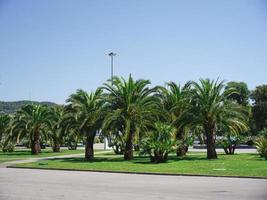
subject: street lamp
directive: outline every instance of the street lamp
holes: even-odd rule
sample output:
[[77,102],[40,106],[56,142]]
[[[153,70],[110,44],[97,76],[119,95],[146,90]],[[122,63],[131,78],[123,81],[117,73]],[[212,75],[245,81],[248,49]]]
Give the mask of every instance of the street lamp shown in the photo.
[[118,55],[117,54],[113,52],[111,52],[108,54],[111,58],[111,81],[113,85],[114,68],[114,56]]
[[[110,56],[111,60],[111,83],[113,86],[113,82],[114,70],[114,58],[117,54],[113,52],[111,52],[107,55]],[[104,150],[108,149],[107,148],[107,142],[108,144],[107,139],[108,138],[104,138]]]

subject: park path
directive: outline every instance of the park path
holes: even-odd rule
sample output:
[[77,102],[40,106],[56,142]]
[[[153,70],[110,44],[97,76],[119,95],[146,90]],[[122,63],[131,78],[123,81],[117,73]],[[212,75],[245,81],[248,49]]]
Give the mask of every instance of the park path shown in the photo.
[[23,163],[27,163],[39,161],[44,160],[60,158],[67,158],[76,157],[80,157],[84,155],[83,153],[79,154],[73,154],[58,156],[41,157],[37,158],[29,158],[21,160],[17,160],[11,161],[0,163],[0,168],[7,168],[5,167],[10,166]]

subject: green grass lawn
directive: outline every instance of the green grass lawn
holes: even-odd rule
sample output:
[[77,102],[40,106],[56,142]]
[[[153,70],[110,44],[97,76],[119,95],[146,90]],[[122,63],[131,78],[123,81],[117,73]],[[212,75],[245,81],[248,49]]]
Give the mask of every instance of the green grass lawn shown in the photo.
[[87,162],[82,159],[84,158],[71,158],[48,160],[32,163],[21,164],[15,165],[21,167],[47,168],[60,169],[67,169],[90,170],[120,171],[127,172],[146,172],[184,174],[207,175],[232,176],[244,176],[267,177],[267,161],[262,158],[257,154],[243,154],[229,155],[219,154],[219,158],[216,160],[207,160],[205,153],[190,153],[182,159],[175,156],[171,156],[167,163],[155,164],[149,162],[149,158],[145,157],[135,157],[135,159],[131,161],[124,161],[122,156],[114,155],[110,153],[100,154],[96,155],[94,162]]
[[7,162],[7,161],[20,160],[30,158],[46,157],[63,155],[74,154],[84,153],[84,150],[72,150],[64,149],[57,153],[52,152],[52,149],[50,148],[46,149],[43,149],[41,153],[38,155],[31,155],[31,150],[29,149],[17,149],[13,152],[9,153],[0,151],[0,163]]

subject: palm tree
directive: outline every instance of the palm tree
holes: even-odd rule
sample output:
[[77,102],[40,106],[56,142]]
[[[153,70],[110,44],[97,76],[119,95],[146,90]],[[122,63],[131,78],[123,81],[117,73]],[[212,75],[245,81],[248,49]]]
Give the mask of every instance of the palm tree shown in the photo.
[[68,145],[68,149],[71,150],[76,150],[77,148],[77,143],[82,140],[81,139],[82,135],[80,133],[80,125],[75,115],[74,116],[72,112],[70,112],[69,108],[65,107],[63,116],[60,122],[60,126],[64,135],[64,142]]
[[40,138],[41,134],[45,132],[50,125],[51,123],[50,119],[51,115],[50,111],[47,106],[41,105],[37,105],[31,104],[33,105],[26,105],[16,112],[14,119],[12,123],[12,137],[17,137],[19,141],[19,139],[24,138],[22,137],[30,138],[31,146],[31,153],[33,154],[37,154],[41,152],[40,142]]
[[215,147],[216,135],[218,131],[219,127],[222,123],[234,130],[246,126],[246,122],[245,118],[244,113],[240,107],[235,103],[227,100],[230,95],[237,91],[231,89],[225,90],[224,82],[221,82],[208,79],[200,79],[200,83],[192,82],[193,88],[192,105],[192,109],[190,112],[192,115],[192,121],[196,124],[202,125],[206,137],[207,151],[207,159],[216,159],[217,155]]
[[63,107],[57,106],[53,107],[51,107],[51,125],[49,128],[48,133],[48,137],[51,143],[51,145],[54,153],[55,152],[60,152],[60,146],[62,142],[63,138],[64,134],[65,136],[65,132],[61,124],[62,118],[63,120],[64,112]]
[[93,148],[94,140],[96,133],[100,130],[102,123],[103,115],[103,111],[102,91],[101,89],[97,89],[96,91],[89,94],[82,90],[77,90],[77,92],[73,94],[67,99],[67,103],[71,103],[67,107],[67,112],[68,112],[74,115],[74,117],[68,119],[73,119],[72,122],[74,125],[79,126],[80,133],[84,136],[86,140],[85,155],[86,160],[94,160],[94,152]]
[[160,91],[159,97],[160,96],[165,114],[167,117],[167,122],[169,123],[176,128],[176,139],[181,141],[182,142],[177,149],[177,156],[184,156],[186,153],[188,147],[185,143],[185,142],[187,138],[186,131],[186,127],[190,125],[191,121],[189,113],[190,107],[191,96],[190,95],[191,90],[190,89],[190,82],[187,83],[182,87],[173,82],[168,82],[166,88],[162,87],[160,89],[161,93]]
[[[106,106],[107,113],[104,122],[103,127],[113,127],[116,123],[117,127],[117,131],[120,131],[123,135],[125,140],[124,157],[125,160],[129,160],[133,159],[133,147],[134,139],[141,130],[145,130],[147,127],[152,125],[155,120],[158,106],[159,104],[156,97],[153,95],[157,90],[154,88],[149,88],[150,81],[141,79],[135,81],[130,74],[128,80],[121,78],[115,77],[112,82],[112,84],[104,84],[103,88],[109,93],[106,94],[107,108]],[[111,131],[115,129],[114,128],[111,129]]]
[[5,114],[0,114],[0,143],[2,140],[3,136],[5,136],[7,131],[9,127],[9,124],[11,120],[11,117],[9,115]]

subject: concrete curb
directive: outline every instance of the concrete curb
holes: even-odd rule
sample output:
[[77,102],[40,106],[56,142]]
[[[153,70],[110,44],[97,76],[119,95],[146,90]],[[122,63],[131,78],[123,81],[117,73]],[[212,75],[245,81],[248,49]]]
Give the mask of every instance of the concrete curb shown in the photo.
[[73,169],[51,168],[47,168],[29,167],[9,166],[5,167],[7,168],[11,168],[28,169],[48,170],[63,171],[68,171],[87,172],[93,172],[104,173],[123,174],[127,174],[144,175],[148,175],[167,176],[181,176],[200,177],[204,177],[223,178],[237,178],[256,179],[266,179],[267,181],[267,177],[249,176],[232,176],[228,175],[224,176],[216,175],[195,174],[182,174],[164,173],[145,172],[137,172],[119,171],[100,170],[96,170],[84,169],[86,170]]

